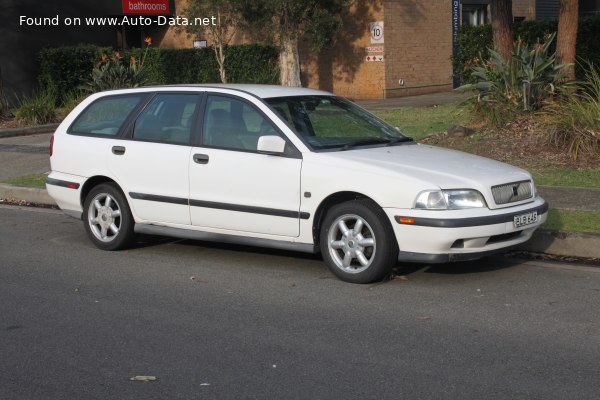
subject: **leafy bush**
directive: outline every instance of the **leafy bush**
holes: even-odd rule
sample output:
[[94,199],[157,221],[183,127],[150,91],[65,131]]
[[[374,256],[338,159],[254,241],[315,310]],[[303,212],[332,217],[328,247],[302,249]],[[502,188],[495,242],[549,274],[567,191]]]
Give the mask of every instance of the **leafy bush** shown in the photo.
[[137,61],[132,55],[128,63],[123,60],[117,51],[112,58],[108,58],[104,53],[102,59],[91,72],[91,76],[85,84],[79,87],[83,90],[93,93],[105,90],[123,88],[137,87],[145,85],[148,80],[146,72],[143,66],[143,61]]
[[459,89],[466,90],[473,90],[477,99],[477,110],[483,113],[492,123],[499,125],[511,118],[518,112],[536,110],[542,106],[546,98],[555,92],[556,86],[561,84],[564,76],[561,72],[565,65],[557,65],[555,53],[548,54],[555,37],[555,33],[546,36],[544,42],[530,46],[520,39],[515,44],[515,49],[512,59],[507,61],[497,52],[493,50],[489,50],[490,59],[485,62],[476,58],[470,67],[476,83],[464,85]]
[[100,47],[93,45],[79,45],[77,46],[70,46],[42,49],[38,54],[39,71],[38,80],[42,90],[49,91],[55,93],[57,104],[61,104],[69,93],[75,89],[88,79],[90,72],[100,58],[102,54],[111,52],[110,48]]
[[[218,67],[212,48],[191,49],[149,48],[143,49],[132,49],[124,51],[122,55],[124,62],[133,56],[137,60],[141,60],[147,50],[143,63],[147,84],[176,84],[220,82]],[[40,66],[39,81],[42,88],[56,92],[57,104],[61,104],[69,97],[69,93],[90,79],[90,74],[103,54],[110,54],[112,49],[90,45],[73,46],[43,49],[38,55]],[[230,83],[270,83],[275,84],[279,81],[278,52],[274,47],[259,45],[227,46],[225,63]],[[118,76],[109,78],[116,81],[121,71],[110,71]]]
[[[457,48],[452,57],[453,66],[462,83],[471,83],[475,82],[469,69],[465,67],[467,63],[477,57],[488,60],[489,54],[487,49],[493,48],[492,30],[490,25],[474,26],[464,25],[460,27],[457,39]],[[600,14],[580,19],[578,28],[576,53],[579,57],[596,65],[600,65],[600,28]],[[553,32],[557,32],[558,25],[557,20],[545,20],[541,21],[525,21],[514,24],[514,33],[516,38],[520,38],[527,43],[535,43],[543,40],[544,36]],[[579,79],[585,76],[585,68],[577,65],[576,72]],[[552,43],[549,50],[550,54],[555,51],[555,43]]]
[[60,120],[64,119],[75,107],[89,95],[89,93],[87,93],[82,90],[73,90],[66,95],[63,99],[61,106],[57,110],[57,118]]
[[14,116],[29,125],[47,124],[56,121],[56,112],[55,108],[56,100],[56,96],[54,92],[50,90],[41,90],[33,93],[30,97],[24,96],[20,99],[19,104],[13,112]]
[[600,154],[600,72],[589,62],[587,68],[583,68],[586,72],[584,80],[579,83],[577,91],[573,90],[565,91],[562,101],[549,105],[546,111],[548,118],[547,126],[549,134],[550,142],[560,148],[568,148],[574,159],[578,157],[580,153]]

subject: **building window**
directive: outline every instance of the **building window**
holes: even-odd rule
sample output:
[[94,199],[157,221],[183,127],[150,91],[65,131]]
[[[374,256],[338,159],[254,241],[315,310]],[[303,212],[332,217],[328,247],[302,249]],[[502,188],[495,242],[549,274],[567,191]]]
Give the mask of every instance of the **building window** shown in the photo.
[[476,26],[486,24],[491,22],[490,19],[489,1],[473,1],[471,2],[466,2],[462,4],[462,24]]

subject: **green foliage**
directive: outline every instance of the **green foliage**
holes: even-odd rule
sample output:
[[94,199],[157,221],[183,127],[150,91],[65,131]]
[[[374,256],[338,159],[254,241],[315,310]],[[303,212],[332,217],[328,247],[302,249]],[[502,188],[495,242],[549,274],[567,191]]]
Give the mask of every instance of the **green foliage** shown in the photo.
[[39,187],[44,188],[45,186],[45,181],[48,176],[48,173],[37,173],[39,174],[34,174],[17,177],[6,179],[5,183],[12,185],[21,186]]
[[279,75],[278,52],[276,48],[269,46],[264,46],[253,44],[248,45],[230,46],[225,48],[225,65],[228,75],[228,82],[235,83],[278,84],[279,80]]
[[586,232],[596,234],[600,234],[600,211],[595,211],[591,212],[587,211],[561,210],[555,209],[550,209],[548,215],[547,220],[542,228],[550,230],[581,232]]
[[451,103],[453,104],[444,104],[431,107],[401,107],[396,109],[386,110],[375,110],[373,113],[393,126],[400,127],[401,131],[414,139],[418,140],[432,133],[444,132],[453,125],[469,126],[472,119],[471,111],[462,105]]
[[475,59],[489,59],[489,54],[488,49],[493,47],[493,40],[491,26],[487,25],[474,26],[468,25],[462,25],[456,38],[457,46],[453,54],[452,59],[454,69],[460,78],[461,82],[465,84],[477,81],[471,75],[471,65]]
[[548,118],[548,129],[550,141],[560,148],[568,148],[575,160],[581,153],[588,154],[600,154],[600,74],[593,64],[587,64],[585,79],[577,84],[578,90],[565,91],[561,102],[550,105],[547,110]]
[[76,88],[89,78],[90,71],[92,70],[102,54],[110,52],[110,48],[105,48],[92,45],[80,45],[76,46],[71,46],[43,49],[38,53],[39,71],[38,80],[40,85],[43,90],[55,93],[57,104],[61,104],[65,98],[72,90]]
[[82,90],[73,90],[66,95],[63,99],[61,106],[57,108],[57,116],[58,120],[62,120],[82,101],[90,94]]
[[105,90],[123,88],[137,87],[145,85],[148,80],[146,72],[142,62],[136,61],[135,57],[130,57],[129,62],[124,61],[117,51],[112,58],[108,58],[104,53],[102,59],[91,72],[91,76],[84,85],[80,86],[82,90],[93,93]]
[[[174,84],[213,83],[220,82],[218,66],[211,48],[193,49],[148,48],[126,50],[122,55],[122,63],[130,62],[133,55],[137,63],[143,59],[145,84]],[[94,55],[89,62],[73,63],[70,57],[73,53],[73,47],[63,47],[42,50],[44,57],[53,56],[53,62],[44,64],[47,68],[40,71],[40,80],[43,89],[52,91],[52,88],[59,88],[61,95],[56,94],[56,104],[66,104],[73,96],[78,97],[77,93],[69,94],[75,89],[85,84],[103,54],[108,53],[106,48],[90,46],[85,46],[87,55]],[[241,83],[256,83],[275,84],[279,81],[278,58],[278,50],[270,46],[256,45],[240,45],[225,47],[226,65],[230,82]],[[112,70],[116,74],[111,79],[118,80],[120,75]],[[88,47],[96,50],[88,52]]]
[[555,92],[556,86],[560,84],[564,77],[561,71],[566,65],[557,65],[554,53],[550,54],[551,45],[555,38],[555,34],[545,35],[544,42],[530,46],[520,39],[515,42],[514,54],[511,60],[506,60],[497,52],[490,49],[488,61],[476,59],[470,67],[476,83],[464,85],[459,89],[475,91],[476,103],[476,109],[484,114],[493,123],[499,125],[505,122],[519,112],[536,110],[540,108],[547,97]]
[[[464,67],[476,57],[481,57],[485,60],[489,57],[488,48],[493,48],[491,25],[475,26],[462,25],[457,36],[457,48],[452,57],[453,67],[463,83],[471,83],[475,81],[470,74],[469,69]],[[600,65],[600,22],[600,15],[580,19],[578,29],[576,49],[577,56],[596,65]],[[514,27],[515,38],[520,38],[527,43],[535,43],[542,40],[545,35],[553,32],[557,32],[558,26],[557,20],[545,20],[541,21],[527,21],[516,23]],[[576,67],[577,78],[582,78],[585,74],[585,68]],[[549,50],[550,54],[555,51],[555,43],[552,43]]]
[[14,116],[29,125],[34,125],[45,124],[53,122],[56,120],[56,113],[55,108],[56,100],[56,96],[54,92],[50,90],[42,90],[34,92],[31,96],[24,96],[20,99],[17,107],[13,112]]
[[319,51],[330,44],[334,35],[342,26],[341,14],[349,6],[350,0],[323,0],[319,1],[311,0],[238,0],[237,9],[245,23],[245,28],[259,37],[267,37],[272,38],[274,30],[279,33],[279,44],[284,40],[302,37],[312,43],[315,50]]

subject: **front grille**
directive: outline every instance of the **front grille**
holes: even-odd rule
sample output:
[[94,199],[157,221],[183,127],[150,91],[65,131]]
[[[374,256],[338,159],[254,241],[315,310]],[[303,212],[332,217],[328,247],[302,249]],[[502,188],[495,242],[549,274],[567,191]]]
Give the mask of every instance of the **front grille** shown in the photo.
[[516,202],[528,199],[533,197],[533,185],[531,181],[520,181],[522,182],[517,182],[494,186],[492,188],[492,192],[496,205],[504,204]]

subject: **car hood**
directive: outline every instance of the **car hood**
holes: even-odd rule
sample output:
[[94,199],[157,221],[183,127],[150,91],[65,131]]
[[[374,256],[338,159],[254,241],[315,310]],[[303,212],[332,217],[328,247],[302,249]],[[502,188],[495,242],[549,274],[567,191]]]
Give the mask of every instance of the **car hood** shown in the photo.
[[326,153],[332,158],[347,165],[352,165],[364,171],[369,170],[375,174],[408,178],[412,180],[419,181],[430,188],[438,187],[444,189],[471,188],[486,192],[495,185],[532,179],[527,171],[498,161],[458,151],[428,145],[414,144],[395,146],[385,147],[367,148],[331,153]]

